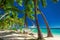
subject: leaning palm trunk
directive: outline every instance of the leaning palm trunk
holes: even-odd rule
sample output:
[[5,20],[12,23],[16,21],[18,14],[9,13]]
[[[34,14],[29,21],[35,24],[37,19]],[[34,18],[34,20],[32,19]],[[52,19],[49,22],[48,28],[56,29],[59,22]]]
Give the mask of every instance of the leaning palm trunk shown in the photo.
[[41,15],[46,25],[47,30],[48,32],[47,37],[53,37],[53,36],[50,30],[49,25],[47,21],[45,16],[41,10],[37,9],[38,10],[41,12]]
[[35,19],[38,32],[38,40],[43,40],[43,37],[41,33],[40,28],[38,23],[37,12],[37,0],[34,0],[34,4],[35,10]]

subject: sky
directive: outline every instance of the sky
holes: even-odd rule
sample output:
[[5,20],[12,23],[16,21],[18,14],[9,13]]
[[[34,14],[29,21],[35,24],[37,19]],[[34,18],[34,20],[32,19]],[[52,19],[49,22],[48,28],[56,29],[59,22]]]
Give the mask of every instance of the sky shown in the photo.
[[[59,1],[58,3],[54,3],[50,0],[47,0],[47,4],[46,8],[43,8],[41,4],[39,6],[41,7],[39,7],[45,15],[50,27],[53,28],[60,28],[60,0]],[[38,17],[40,21],[40,24],[43,28],[45,26],[44,21],[40,15],[39,17]]]
[[[47,20],[49,24],[50,28],[60,28],[60,1],[57,3],[53,3],[52,0],[47,0],[47,4],[46,8],[43,8],[41,4],[39,4],[39,10],[40,8],[43,13],[44,13]],[[38,21],[41,28],[45,28],[46,26],[43,19],[42,19],[41,15],[38,15]],[[19,6],[15,1],[14,3],[14,7],[15,5],[18,9],[23,10],[25,8],[22,6],[23,7]],[[31,20],[27,18],[28,25],[31,26],[32,26]],[[17,16],[19,17],[22,17],[23,13],[22,15]],[[1,13],[1,8],[0,11]],[[4,13],[3,11],[2,13]],[[34,22],[35,22],[35,21],[34,20]]]
[[[47,4],[46,8],[43,8],[41,4],[39,4],[39,9],[41,9],[43,13],[44,13],[47,20],[49,24],[50,28],[60,28],[60,5],[60,0],[59,1],[59,2],[55,3],[52,2],[52,0],[47,0]],[[39,24],[41,28],[45,28],[46,26],[43,19],[42,19],[41,15],[38,15],[38,18]],[[31,24],[30,22],[29,25]]]

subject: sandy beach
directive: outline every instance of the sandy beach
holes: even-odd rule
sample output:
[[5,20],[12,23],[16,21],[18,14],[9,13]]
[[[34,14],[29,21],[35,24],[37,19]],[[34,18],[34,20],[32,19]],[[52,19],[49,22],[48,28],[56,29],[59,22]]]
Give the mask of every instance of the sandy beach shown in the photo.
[[43,33],[44,39],[49,40],[60,40],[60,35],[53,35],[53,37],[45,37],[48,35],[44,34]]
[[[0,38],[2,38],[4,40],[20,40],[33,39],[37,39],[37,33],[33,33],[33,35],[29,34],[16,33],[7,31],[0,31]],[[47,40],[60,40],[60,35],[52,35],[55,37],[45,37],[48,35],[44,34],[43,35],[44,39]]]

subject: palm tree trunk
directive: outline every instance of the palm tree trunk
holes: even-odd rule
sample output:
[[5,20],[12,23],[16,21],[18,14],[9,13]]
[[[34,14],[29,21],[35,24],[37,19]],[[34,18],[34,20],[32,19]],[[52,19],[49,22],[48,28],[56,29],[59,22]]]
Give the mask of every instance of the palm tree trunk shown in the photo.
[[28,28],[27,19],[26,21],[27,16],[27,13],[25,13],[25,28]]
[[37,9],[38,10],[41,12],[41,15],[46,25],[47,30],[48,32],[47,37],[53,37],[53,36],[50,30],[49,25],[47,21],[45,16],[41,10]]
[[43,37],[41,33],[40,28],[38,23],[37,12],[37,0],[34,0],[34,4],[35,10],[35,19],[38,32],[38,40],[43,40]]

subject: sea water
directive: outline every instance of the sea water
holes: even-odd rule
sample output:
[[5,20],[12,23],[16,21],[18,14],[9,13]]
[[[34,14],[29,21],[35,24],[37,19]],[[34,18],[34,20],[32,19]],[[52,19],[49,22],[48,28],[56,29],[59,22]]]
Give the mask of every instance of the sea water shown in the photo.
[[[58,28],[51,28],[52,35],[53,34],[60,35],[60,29]],[[47,34],[47,29],[45,28],[41,28],[41,32],[45,34]],[[37,33],[37,29],[35,28],[31,28],[31,31],[35,33]]]

